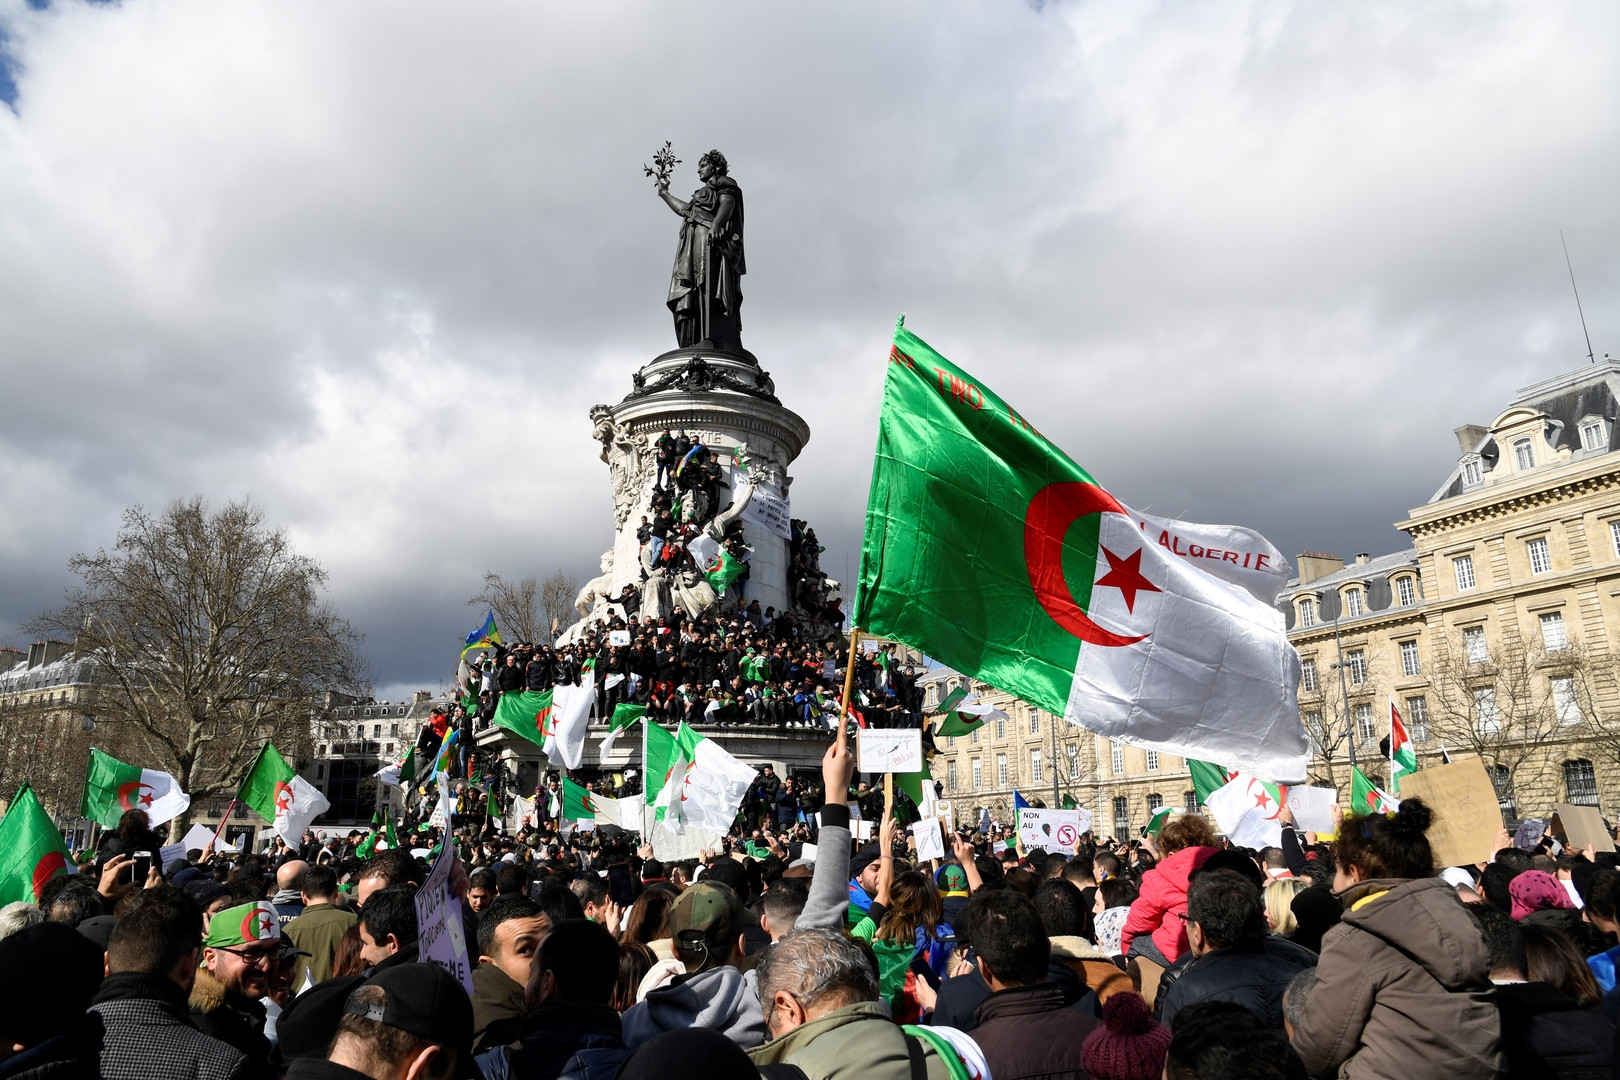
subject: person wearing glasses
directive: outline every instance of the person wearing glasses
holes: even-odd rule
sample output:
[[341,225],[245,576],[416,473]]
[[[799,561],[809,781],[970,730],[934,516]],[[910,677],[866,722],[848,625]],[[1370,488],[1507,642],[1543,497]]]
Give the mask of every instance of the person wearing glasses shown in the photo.
[[190,995],[191,1021],[203,1032],[237,1049],[268,1074],[271,1044],[264,1033],[266,1010],[262,1000],[270,989],[270,979],[281,959],[281,929],[274,906],[262,901],[228,908],[214,916],[203,941],[202,958]]

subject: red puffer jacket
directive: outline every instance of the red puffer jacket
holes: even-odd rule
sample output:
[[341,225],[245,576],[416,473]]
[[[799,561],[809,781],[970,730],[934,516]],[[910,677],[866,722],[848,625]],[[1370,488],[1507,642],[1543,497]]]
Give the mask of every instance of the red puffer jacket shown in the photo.
[[1188,881],[1190,874],[1220,849],[1213,847],[1189,847],[1168,856],[1143,875],[1138,899],[1133,903],[1121,934],[1121,951],[1128,956],[1133,937],[1151,933],[1152,940],[1169,963],[1174,963],[1189,946],[1184,923],[1179,917],[1186,912]]

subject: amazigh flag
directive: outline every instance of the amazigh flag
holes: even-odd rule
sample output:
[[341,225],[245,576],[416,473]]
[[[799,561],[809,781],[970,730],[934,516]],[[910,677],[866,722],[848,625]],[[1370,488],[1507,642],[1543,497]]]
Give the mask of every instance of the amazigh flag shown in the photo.
[[1274,602],[1290,571],[1278,549],[1250,529],[1179,522],[1133,512],[1039,433],[1019,413],[900,325],[889,357],[867,513],[854,626],[897,641],[1109,738],[1174,754],[1222,760],[1253,774],[1287,781],[1304,776],[1310,752],[1296,703],[1300,663]]
[[715,559],[706,564],[704,570],[706,579],[718,595],[724,595],[730,584],[744,573],[745,565],[722,547]]
[[449,775],[452,766],[456,761],[458,756],[457,749],[459,745],[461,736],[461,729],[457,728],[450,731],[444,739],[432,770],[434,775]]
[[129,765],[97,749],[91,748],[79,814],[97,822],[105,828],[116,828],[124,812],[133,809],[145,810],[153,826],[167,822],[183,813],[190,805],[190,797],[180,789],[178,781],[170,774]]
[[1015,789],[1013,792],[1013,805],[1014,811],[1031,808],[1029,802],[1024,798],[1020,792]]
[[1363,816],[1374,813],[1393,813],[1398,809],[1399,801],[1395,796],[1374,785],[1358,767],[1352,767],[1351,813],[1355,816]]
[[703,444],[695,443],[677,465],[673,474],[678,477],[682,475],[687,464],[693,460],[704,448]]
[[[1207,806],[1211,795],[1237,776],[1237,771],[1226,769],[1211,762],[1188,758],[1186,762],[1194,787],[1197,804]],[[1187,810],[1191,811],[1196,808],[1190,806]]]
[[18,791],[0,825],[0,905],[16,902],[37,903],[42,889],[51,878],[67,872],[67,853],[61,835],[41,806],[30,786],[25,783]]
[[1391,727],[1389,744],[1390,768],[1390,790],[1398,794],[1402,777],[1417,771],[1418,766],[1414,748],[1406,727],[1396,707],[1393,696],[1389,700],[1390,723]]
[[501,644],[502,640],[496,627],[492,609],[487,614],[482,625],[467,635],[462,655],[464,659],[468,652],[481,648],[491,647]]
[[1236,846],[1258,849],[1281,844],[1281,823],[1277,820],[1284,803],[1286,789],[1250,775],[1241,774],[1210,795],[1206,804],[1220,828]]
[[273,746],[267,742],[248,771],[237,794],[238,799],[272,824],[273,830],[292,848],[298,847],[305,831],[315,818],[329,809],[329,802],[322,792],[296,773]]
[[647,711],[646,706],[621,701],[616,706],[609,723],[609,731],[603,736],[599,749],[599,757],[610,753],[619,734],[632,727],[641,720]]
[[663,821],[673,833],[682,834],[687,823],[705,831],[724,835],[730,830],[742,800],[757,775],[755,770],[682,722],[673,737],[655,724],[647,724],[649,785],[654,775],[653,729],[671,740],[674,747],[661,747],[657,759],[668,763],[654,797],[655,820]]

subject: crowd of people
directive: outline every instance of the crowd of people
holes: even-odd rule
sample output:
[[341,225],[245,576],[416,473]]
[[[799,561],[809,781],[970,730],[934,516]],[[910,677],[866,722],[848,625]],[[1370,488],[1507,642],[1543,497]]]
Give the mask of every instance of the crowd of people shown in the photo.
[[[1081,842],[1072,852],[1022,850],[1006,829],[953,833],[946,859],[918,859],[913,835],[884,814],[872,843],[856,842],[845,802],[823,804],[813,842],[803,822],[745,824],[703,858],[664,863],[633,835],[616,829],[411,827],[406,844],[386,850],[376,830],[233,856],[206,849],[131,881],[131,852],[157,839],[133,810],[77,873],[42,880],[37,902],[0,909],[0,1077],[536,1078],[739,1077],[1021,1078],[1592,1077],[1614,1075],[1620,876],[1611,855],[1515,847],[1505,834],[1489,864],[1437,868],[1428,837],[1432,814],[1415,798],[1394,813],[1343,818],[1332,837],[1298,833],[1288,822],[1278,847],[1255,851],[1226,845],[1201,815],[1174,816],[1156,836]],[[445,843],[472,969],[470,988],[420,957],[416,893]],[[860,792],[849,751],[836,741],[821,764],[823,790]],[[761,775],[757,813],[785,786]]]

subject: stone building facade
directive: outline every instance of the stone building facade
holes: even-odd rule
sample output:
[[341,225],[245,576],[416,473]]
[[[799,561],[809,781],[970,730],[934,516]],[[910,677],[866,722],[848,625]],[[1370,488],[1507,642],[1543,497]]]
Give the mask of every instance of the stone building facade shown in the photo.
[[1484,759],[1507,819],[1546,816],[1558,800],[1594,805],[1612,816],[1620,799],[1620,505],[1620,365],[1607,361],[1526,387],[1491,424],[1458,427],[1459,457],[1433,497],[1396,525],[1412,538],[1411,548],[1375,557],[1363,553],[1348,561],[1312,552],[1299,557],[1299,575],[1278,599],[1304,666],[1299,705],[1314,748],[1313,778],[1348,791],[1351,753],[1370,777],[1388,777],[1378,742],[1389,733],[1389,703],[1402,713],[1423,764],[1470,754]]

